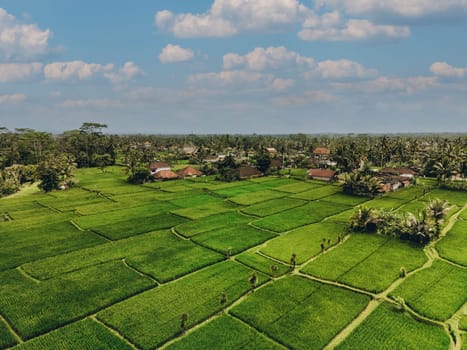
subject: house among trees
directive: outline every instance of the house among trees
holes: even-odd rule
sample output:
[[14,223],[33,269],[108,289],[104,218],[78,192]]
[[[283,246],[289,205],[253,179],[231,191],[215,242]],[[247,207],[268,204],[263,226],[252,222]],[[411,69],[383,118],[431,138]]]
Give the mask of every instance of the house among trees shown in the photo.
[[257,168],[249,166],[243,166],[245,167],[240,167],[234,170],[239,179],[248,179],[260,177],[263,175]]
[[276,148],[270,147],[266,147],[265,150],[266,150],[268,154],[273,155],[277,154],[277,152]]
[[159,172],[164,171],[171,171],[171,167],[167,163],[161,162],[151,162],[149,165],[149,169],[151,173],[153,176]]
[[204,174],[200,171],[190,166],[186,167],[185,168],[178,171],[177,172],[180,178],[195,177],[203,175]]
[[377,177],[381,180],[382,186],[382,192],[391,192],[401,188],[410,186],[410,181],[415,177],[417,173],[411,169],[407,168],[393,168],[388,167],[378,170]]
[[326,167],[330,166],[330,156],[331,152],[329,148],[323,147],[318,147],[314,149],[313,154],[313,162],[316,166],[321,167]]
[[179,175],[174,172],[170,170],[161,170],[157,172],[153,175],[153,179],[161,181],[178,179],[179,177]]
[[308,173],[308,177],[315,180],[327,181],[329,182],[334,180],[336,176],[336,172],[332,170],[328,169],[309,169]]

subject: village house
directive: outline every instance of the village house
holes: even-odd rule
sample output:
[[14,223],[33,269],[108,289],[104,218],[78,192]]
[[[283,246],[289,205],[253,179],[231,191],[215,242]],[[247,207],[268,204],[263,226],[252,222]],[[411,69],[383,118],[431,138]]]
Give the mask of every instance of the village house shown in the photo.
[[180,178],[195,177],[203,175],[204,174],[200,171],[190,166],[186,167],[185,168],[178,171],[177,172]]
[[150,171],[153,176],[159,172],[164,171],[170,171],[171,169],[170,165],[164,162],[160,162],[154,161],[156,162],[151,162],[148,167]]
[[163,170],[156,172],[153,176],[153,178],[157,181],[173,180],[179,178],[179,175],[174,172],[170,170]]
[[244,166],[246,167],[241,167],[237,169],[235,169],[235,171],[240,179],[248,179],[260,177],[263,175],[257,168],[248,166]]
[[265,150],[269,153],[267,154],[273,155],[277,154],[277,152],[276,148],[270,147],[266,147]]
[[334,180],[336,176],[336,172],[332,170],[328,169],[309,169],[308,172],[308,177],[315,180],[327,181],[329,182]]
[[325,147],[318,147],[314,149],[313,154],[313,162],[316,166],[321,167],[327,167],[332,166],[333,162],[331,162],[330,158],[331,150]]

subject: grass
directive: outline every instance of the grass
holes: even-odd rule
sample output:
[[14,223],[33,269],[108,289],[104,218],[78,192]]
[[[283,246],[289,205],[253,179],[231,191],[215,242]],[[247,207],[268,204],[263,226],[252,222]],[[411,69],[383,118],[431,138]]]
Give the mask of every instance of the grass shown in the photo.
[[422,350],[427,349],[434,350],[449,349],[450,341],[446,333],[442,328],[417,321],[405,313],[395,309],[387,304],[382,304],[355,330],[340,345],[336,347],[336,350],[369,349],[382,349],[405,350],[405,349]]
[[383,196],[369,201],[364,204],[366,206],[370,208],[379,209],[383,209],[387,210],[396,209],[409,202],[401,199],[392,198],[387,196]]
[[231,310],[232,314],[250,324],[287,347],[297,349],[318,349],[323,347],[346,325],[364,309],[370,299],[366,296],[331,286],[322,284],[299,277],[288,277],[277,281],[262,288],[236,306]]
[[284,192],[288,192],[294,194],[307,191],[310,190],[321,187],[322,185],[306,181],[290,180],[295,182],[277,187],[276,189]]
[[467,271],[446,263],[436,260],[430,268],[423,270],[416,274],[408,277],[405,282],[390,294],[393,296],[399,296],[403,298],[407,304],[418,312],[428,317],[438,320],[444,321],[451,317],[465,302],[465,287],[467,284]]
[[409,186],[409,187],[397,190],[398,191],[387,193],[387,197],[391,198],[398,199],[405,201],[410,201],[418,198],[424,195],[430,193],[428,192],[430,191],[422,186]]
[[258,227],[271,230],[277,232],[283,232],[302,226],[320,221],[327,217],[338,213],[348,208],[349,207],[341,205],[325,202],[320,202],[316,201],[303,206],[288,210],[254,221],[254,225]]
[[80,231],[68,222],[52,223],[52,224],[6,231],[1,233],[1,241],[0,270],[16,267],[24,263],[37,259],[84,248],[101,244],[106,240],[91,232],[87,231]]
[[457,263],[464,266],[467,266],[467,222],[465,221],[458,220],[449,232],[437,243],[436,248],[442,257]]
[[[273,277],[278,277],[290,271],[289,266],[284,265],[263,256],[257,253],[252,252],[248,251],[234,258],[243,264],[248,266],[256,270],[269,275]],[[276,270],[271,269],[272,265],[276,267]]]
[[338,193],[342,191],[341,186],[327,185],[326,186],[322,186],[308,191],[299,193],[292,196],[291,197],[293,198],[307,200],[314,200],[329,196]]
[[306,201],[289,198],[282,198],[278,199],[275,199],[253,205],[241,209],[241,211],[247,214],[256,216],[263,217],[271,215],[290,209],[301,206],[307,203]]
[[440,189],[434,189],[434,190],[430,192],[423,197],[422,196],[423,199],[428,201],[437,198],[444,199],[448,201],[449,201],[449,203],[457,205],[459,207],[463,207],[467,202],[467,192],[463,191],[459,191]]
[[413,246],[406,242],[402,242],[394,238],[368,234],[357,234],[351,236],[347,241],[335,249],[319,257],[304,268],[302,272],[322,278],[336,281],[373,292],[379,292],[387,288],[394,280],[398,279],[401,267],[405,267],[406,271],[410,271],[422,265],[426,261],[426,257],[420,247]]
[[202,218],[208,216],[221,213],[226,212],[233,210],[238,206],[234,204],[225,201],[218,203],[209,203],[194,207],[173,210],[172,213],[186,218],[194,220]]
[[167,281],[181,276],[218,261],[223,260],[223,256],[198,246],[191,242],[180,239],[168,231],[157,231],[110,243],[103,244],[98,246],[40,260],[23,265],[23,269],[28,273],[38,279],[45,280],[86,267],[113,260],[125,259],[128,264],[160,281]]
[[53,331],[45,335],[35,338],[20,345],[14,348],[16,350],[70,350],[77,349],[78,343],[80,349],[94,349],[111,350],[115,349],[122,350],[131,350],[132,348],[124,341],[113,334],[100,324],[88,318],[81,321],[76,322],[59,329]]
[[[222,293],[226,293],[229,304],[247,292],[250,288],[248,279],[252,271],[242,265],[231,261],[227,261],[204,269],[177,281],[154,289],[110,307],[97,314],[98,318],[115,328],[142,349],[151,349],[158,346],[181,333],[180,323],[183,312],[188,315],[187,328],[191,327],[223,309],[220,303]],[[260,276],[260,282],[264,282],[265,278]]]
[[237,204],[242,205],[252,205],[257,203],[264,202],[269,200],[283,197],[287,195],[287,193],[274,190],[265,190],[261,191],[258,191],[253,194],[247,193],[232,197],[229,200]]
[[322,198],[322,201],[346,205],[352,207],[359,205],[369,200],[369,198],[344,194],[342,193],[338,193],[333,195]]
[[229,249],[232,254],[236,254],[249,248],[257,245],[269,239],[273,238],[275,234],[265,231],[260,230],[248,225],[244,224],[242,225],[230,226],[201,233],[193,237],[192,240],[203,246],[204,246],[225,254]]
[[280,260],[288,264],[293,253],[296,254],[296,259],[298,264],[302,263],[321,252],[321,246],[320,246],[324,239],[326,240],[325,247],[329,247],[327,240],[330,239],[333,246],[337,241],[337,236],[344,231],[343,225],[329,222],[323,222],[301,227],[267,243],[266,247],[260,249],[261,252],[267,255]]
[[197,194],[199,195],[194,195],[186,196],[172,200],[171,199],[171,203],[175,204],[178,207],[187,208],[202,205],[209,203],[218,203],[222,202],[222,199],[208,194]]
[[226,315],[223,315],[210,322],[201,328],[197,330],[178,341],[167,347],[168,350],[203,350],[207,349],[226,350],[235,350],[239,349],[246,350],[279,350],[284,348],[276,344],[254,329],[235,319]]
[[6,325],[3,321],[0,320],[0,347],[1,349],[5,349],[13,346],[17,344],[17,340],[16,339],[13,335],[8,329]]
[[194,221],[190,221],[180,224],[176,228],[177,232],[183,235],[183,236],[190,237],[200,233],[216,229],[219,229],[228,226],[232,226],[248,222],[252,219],[236,212],[231,211],[224,213],[207,216]]
[[153,282],[148,279],[137,274],[129,269],[120,261],[114,261],[97,265],[64,275],[44,282],[36,283],[31,280],[27,279],[16,270],[11,270],[1,273],[2,284],[0,288],[0,308],[4,314],[11,322],[24,339],[28,339],[64,325],[152,286]]

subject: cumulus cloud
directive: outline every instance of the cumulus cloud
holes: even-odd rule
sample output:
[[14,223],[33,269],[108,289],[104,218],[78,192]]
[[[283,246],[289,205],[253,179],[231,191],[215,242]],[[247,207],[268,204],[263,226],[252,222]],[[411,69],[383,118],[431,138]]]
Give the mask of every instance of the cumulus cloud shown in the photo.
[[277,78],[272,81],[271,86],[272,90],[276,91],[277,92],[282,92],[288,90],[294,86],[295,85],[295,81],[292,79],[285,79]]
[[67,99],[60,104],[61,107],[68,108],[85,108],[89,107],[96,108],[100,108],[117,107],[121,106],[121,103],[117,101],[108,99]]
[[351,15],[394,15],[399,17],[412,18],[420,18],[428,16],[443,15],[452,15],[456,16],[460,13],[467,13],[467,0],[390,0],[380,1],[358,0],[320,0],[315,4],[319,7],[324,7],[342,10]]
[[377,38],[401,38],[408,37],[411,33],[410,28],[406,26],[386,25],[379,25],[365,19],[351,19],[339,25],[322,25],[322,22],[305,21],[303,29],[297,34],[302,40],[311,41],[323,40],[332,41],[342,41],[367,40]]
[[430,70],[432,73],[438,76],[443,77],[448,77],[461,78],[467,75],[467,68],[460,68],[452,66],[445,62],[436,62],[431,65]]
[[128,81],[139,75],[143,75],[143,71],[133,62],[130,61],[125,63],[122,67],[117,70],[119,71],[113,71],[104,73],[104,76],[109,79],[112,83],[117,84],[123,83]]
[[114,69],[114,65],[110,64],[104,65],[92,63],[88,63],[81,61],[70,61],[66,62],[58,62],[47,64],[44,68],[44,74],[47,80],[63,80],[74,79],[83,80],[88,79],[98,73],[106,72],[110,72]]
[[171,63],[183,62],[191,60],[194,56],[194,52],[190,49],[182,48],[181,46],[169,44],[164,48],[159,56],[160,62],[164,64]]
[[42,63],[29,63],[25,64],[17,63],[11,63],[9,64],[0,64],[0,82],[6,82],[22,80],[26,79],[32,76],[40,73],[42,69]]
[[21,103],[25,101],[26,97],[24,94],[8,94],[6,95],[0,95],[0,105],[3,104],[17,104]]
[[189,13],[181,14],[175,14],[166,10],[160,11],[156,14],[155,19],[156,24],[159,29],[171,32],[177,37],[189,38],[190,37],[225,37],[232,36],[245,31],[263,31],[272,29],[276,30],[280,27],[289,25],[299,22],[301,19],[309,10],[297,0],[215,0],[210,8],[207,12],[200,14],[193,14]]
[[207,83],[216,86],[241,86],[247,83],[249,84],[253,83],[262,82],[260,83],[268,82],[272,82],[273,78],[271,75],[268,75],[257,72],[252,72],[240,70],[231,70],[227,71],[216,72],[196,74],[189,77],[188,80],[189,83]]
[[376,75],[377,71],[373,69],[369,69],[365,68],[362,64],[349,60],[345,59],[339,60],[327,60],[319,62],[315,70],[320,76],[327,79],[330,78],[350,78],[352,77],[363,78]]
[[0,7],[0,54],[7,59],[15,58],[18,59],[26,59],[47,53],[49,40],[52,34],[50,30],[42,30],[35,24],[28,24],[22,23],[4,9]]
[[241,66],[247,67],[248,69],[260,71],[269,68],[279,68],[293,65],[312,66],[314,61],[313,58],[305,57],[293,51],[289,51],[286,47],[280,46],[282,47],[270,47],[266,48],[258,47],[252,51],[244,55],[239,55],[235,53],[229,53],[223,56],[223,65],[225,69],[230,69]]
[[317,90],[310,90],[303,93],[304,94],[296,95],[284,96],[276,97],[271,99],[272,103],[282,106],[299,105],[303,105],[310,104],[331,102],[336,100],[336,97],[325,92]]

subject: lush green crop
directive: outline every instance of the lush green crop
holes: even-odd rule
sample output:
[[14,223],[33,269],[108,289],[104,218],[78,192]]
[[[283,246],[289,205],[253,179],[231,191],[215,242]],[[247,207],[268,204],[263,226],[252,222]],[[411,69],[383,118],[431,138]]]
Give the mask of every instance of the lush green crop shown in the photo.
[[338,193],[342,191],[342,188],[339,186],[329,185],[325,185],[327,186],[322,186],[308,191],[299,193],[292,196],[292,198],[308,200],[314,200],[329,196]]
[[88,318],[83,320],[53,331],[47,334],[28,341],[14,348],[16,350],[73,350],[78,348],[82,349],[123,350],[131,350],[132,348],[128,343],[114,335],[102,325]]
[[[151,349],[165,342],[171,338],[181,333],[181,317],[185,312],[188,317],[186,326],[189,328],[221,310],[223,306],[220,302],[222,293],[226,293],[228,305],[251,289],[248,280],[252,271],[240,264],[230,261],[226,261],[199,271],[187,277],[151,290],[112,306],[99,313],[97,317],[118,330],[142,349]],[[264,282],[265,278],[259,275],[259,283]]]
[[296,254],[296,261],[300,264],[321,252],[321,243],[324,243],[326,248],[330,246],[326,240],[331,239],[331,245],[337,244],[337,237],[344,232],[344,226],[340,224],[331,222],[323,222],[302,227],[273,240],[266,245],[266,247],[260,249],[263,253],[267,255],[283,261],[289,264],[292,254]]
[[408,277],[405,282],[390,294],[402,297],[408,305],[420,313],[434,319],[442,320],[446,320],[454,313],[465,303],[466,299],[465,289],[467,284],[467,271],[444,262],[439,261],[435,261],[432,266]]
[[26,228],[19,228],[16,230],[10,230],[1,233],[1,239],[0,270],[15,267],[23,263],[31,261],[36,259],[84,248],[104,243],[104,239],[93,233],[88,231],[80,231],[68,222],[52,223],[52,224]]
[[423,198],[424,199],[428,201],[437,198],[443,199],[448,201],[449,203],[457,205],[459,207],[463,207],[466,203],[467,205],[467,192],[463,191],[458,191],[438,189],[436,189],[426,194]]
[[258,191],[253,194],[249,193],[238,195],[230,198],[229,200],[235,203],[242,205],[250,205],[258,203],[267,201],[273,199],[284,197],[287,195],[285,192],[283,192],[272,190],[261,190],[263,191]]
[[369,200],[369,198],[365,197],[358,196],[354,196],[341,193],[337,193],[330,196],[325,197],[321,199],[321,201],[325,201],[327,202],[340,204],[347,205],[351,207],[359,205]]
[[262,288],[233,308],[231,313],[265,333],[270,337],[289,347],[297,349],[320,349],[330,340],[357,315],[361,312],[370,299],[366,296],[335,287],[318,283],[301,277],[288,277],[279,280]]
[[85,267],[117,259],[125,259],[128,264],[149,275],[161,281],[167,281],[223,259],[223,256],[198,246],[192,242],[179,239],[169,231],[157,231],[110,243],[103,244],[98,246],[48,258],[23,265],[24,270],[38,279],[47,279]]
[[27,339],[39,335],[87,315],[154,285],[152,281],[145,277],[141,276],[128,268],[120,261],[113,261],[69,273],[47,281],[37,283],[25,277],[17,270],[10,270],[0,274],[1,283],[0,288],[0,311],[8,318],[23,337]]
[[380,209],[385,209],[387,210],[396,209],[407,203],[407,201],[400,199],[393,198],[385,196],[378,198],[369,201],[364,204],[366,206],[371,208]]
[[294,182],[293,183],[280,186],[276,188],[278,190],[295,194],[302,192],[308,191],[314,189],[319,188],[325,184],[319,184],[313,183],[309,181],[306,181],[290,180]]
[[248,251],[234,258],[243,264],[248,266],[254,269],[269,275],[273,277],[277,277],[282,275],[290,271],[290,267],[286,265],[282,264],[256,253]]
[[406,271],[410,271],[420,266],[427,260],[422,249],[418,247],[414,247],[408,243],[388,237],[365,234],[357,234],[351,236],[347,241],[335,249],[321,256],[303,269],[304,272],[319,277],[331,280],[336,280],[340,282],[374,292],[378,292],[383,290],[399,277],[401,267],[405,267]]
[[451,230],[447,233],[448,234],[444,237],[437,243],[436,248],[439,251],[440,255],[450,260],[462,265],[467,266],[467,221],[458,220]]
[[225,254],[228,250],[232,254],[236,254],[244,250],[257,245],[275,236],[273,233],[257,229],[244,223],[243,225],[230,226],[201,233],[192,237],[192,240],[203,246],[205,246]]
[[187,237],[193,236],[200,233],[229,226],[233,226],[250,221],[252,218],[246,216],[232,211],[224,213],[207,216],[194,221],[190,221],[180,224],[176,227],[176,231],[183,235]]
[[237,319],[224,315],[210,322],[204,326],[178,341],[167,347],[168,350],[204,350],[208,349],[225,350],[235,350],[239,349],[246,350],[278,350],[283,349],[282,346],[277,345],[260,333],[249,327]]
[[418,349],[422,350],[427,349],[433,350],[442,349],[448,349],[450,342],[446,332],[441,328],[417,321],[408,315],[386,304],[382,304],[354,331],[350,335],[343,343],[337,346],[336,350],[371,349],[394,349],[392,350]]
[[348,208],[347,206],[325,202],[315,201],[303,206],[292,209],[275,214],[253,222],[253,224],[258,227],[268,229],[277,232],[283,232],[302,226],[320,221],[327,217],[338,213]]
[[211,203],[205,204],[198,206],[189,208],[177,209],[172,211],[174,214],[194,220],[208,216],[225,212],[233,210],[237,207],[235,204],[225,201],[218,203]]
[[13,335],[8,329],[6,325],[6,324],[3,323],[1,319],[0,320],[0,347],[1,349],[5,349],[13,346],[17,344],[17,340],[16,339]]
[[241,211],[247,214],[263,217],[278,213],[286,210],[301,206],[307,203],[306,201],[296,199],[288,198],[279,198],[281,199],[276,199],[260,203],[241,209]]
[[200,194],[198,194],[186,196],[172,200],[171,203],[175,204],[177,206],[182,208],[186,208],[193,207],[206,204],[209,203],[218,203],[222,202],[222,198],[214,196],[204,193]]

